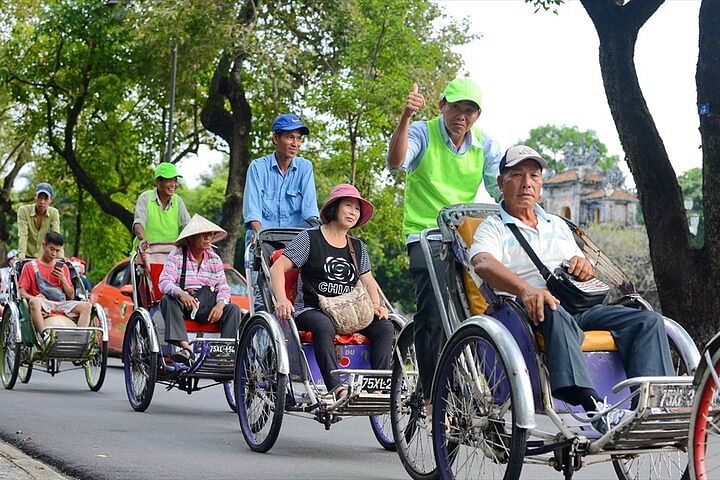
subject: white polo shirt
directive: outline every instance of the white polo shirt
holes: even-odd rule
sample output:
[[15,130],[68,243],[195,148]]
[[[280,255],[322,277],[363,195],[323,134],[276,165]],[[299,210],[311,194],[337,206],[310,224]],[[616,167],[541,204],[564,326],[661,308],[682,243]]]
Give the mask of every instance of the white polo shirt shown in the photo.
[[[538,217],[537,227],[533,228],[507,213],[502,202],[499,209],[499,214],[492,215],[480,224],[473,237],[473,242],[468,252],[470,259],[482,252],[488,253],[532,286],[539,288],[545,288],[545,282],[534,264],[512,232],[505,224],[514,223],[538,256],[552,273],[562,262],[576,256],[584,257],[568,225],[558,216],[549,214],[536,204],[535,211]],[[482,281],[472,272],[473,279],[478,283]]]

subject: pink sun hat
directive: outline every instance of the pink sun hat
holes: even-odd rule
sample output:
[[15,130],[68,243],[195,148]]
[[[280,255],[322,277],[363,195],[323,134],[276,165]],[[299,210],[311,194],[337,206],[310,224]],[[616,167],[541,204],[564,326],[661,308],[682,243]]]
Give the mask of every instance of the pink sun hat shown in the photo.
[[333,188],[328,198],[320,211],[320,217],[325,223],[329,223],[332,219],[328,218],[327,211],[330,207],[342,198],[353,198],[359,200],[361,212],[359,220],[353,228],[361,226],[368,222],[373,215],[374,209],[373,205],[362,197],[356,187],[350,184],[344,183],[338,185]]

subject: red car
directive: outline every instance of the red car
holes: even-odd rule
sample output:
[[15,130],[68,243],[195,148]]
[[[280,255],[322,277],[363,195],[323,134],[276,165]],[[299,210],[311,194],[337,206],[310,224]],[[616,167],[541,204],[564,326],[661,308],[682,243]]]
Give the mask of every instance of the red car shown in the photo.
[[[126,258],[117,263],[91,291],[91,302],[100,304],[105,310],[109,325],[109,341],[108,345],[109,355],[121,357],[125,330],[127,322],[133,311],[132,294],[132,287],[130,283],[129,266],[129,259]],[[241,274],[231,266],[226,264],[224,267],[226,276],[231,292],[231,302],[245,310],[249,309],[247,294],[247,282]]]

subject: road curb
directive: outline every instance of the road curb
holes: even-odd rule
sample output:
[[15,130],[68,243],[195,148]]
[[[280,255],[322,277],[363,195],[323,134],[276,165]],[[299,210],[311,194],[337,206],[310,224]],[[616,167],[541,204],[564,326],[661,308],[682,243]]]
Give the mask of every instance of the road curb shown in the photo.
[[35,480],[71,480],[73,477],[66,476],[58,472],[48,465],[29,456],[17,448],[4,441],[0,440],[0,478],[19,478]]

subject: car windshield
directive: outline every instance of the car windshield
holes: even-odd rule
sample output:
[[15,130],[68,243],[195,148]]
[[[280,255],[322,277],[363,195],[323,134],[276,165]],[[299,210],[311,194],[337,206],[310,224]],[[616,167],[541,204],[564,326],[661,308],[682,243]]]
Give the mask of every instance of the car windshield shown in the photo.
[[225,272],[228,284],[232,295],[240,295],[244,296],[247,295],[247,289],[246,284],[244,280],[238,272],[232,269],[226,268]]

